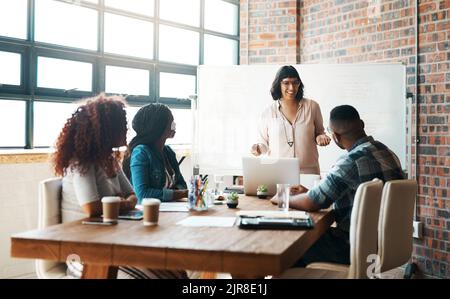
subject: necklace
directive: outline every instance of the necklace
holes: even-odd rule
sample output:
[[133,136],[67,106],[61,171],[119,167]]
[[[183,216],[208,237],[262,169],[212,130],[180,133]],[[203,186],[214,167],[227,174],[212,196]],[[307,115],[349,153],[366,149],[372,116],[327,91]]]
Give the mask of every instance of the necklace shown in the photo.
[[[293,146],[294,142],[292,139],[291,142],[288,138],[287,129],[286,131],[286,126],[285,122],[288,121],[286,117],[282,111],[280,109],[280,112],[282,116],[285,120],[283,120],[283,124],[285,135],[286,141],[290,148],[291,147]],[[280,106],[281,108],[281,103]],[[293,136],[294,138],[294,133]]]
[[287,133],[286,126],[285,122],[283,122],[283,124],[286,140],[287,144],[291,147],[292,147],[294,143],[292,139],[292,141],[289,141]]

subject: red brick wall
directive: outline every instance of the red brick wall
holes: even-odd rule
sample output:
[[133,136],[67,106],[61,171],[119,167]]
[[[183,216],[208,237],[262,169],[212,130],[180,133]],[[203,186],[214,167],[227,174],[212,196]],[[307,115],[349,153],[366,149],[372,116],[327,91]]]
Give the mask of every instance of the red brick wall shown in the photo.
[[[415,35],[416,17],[414,0],[319,0],[287,1],[264,1],[250,0],[250,63],[350,63],[373,62],[404,62],[407,67],[407,89],[415,95],[415,66],[416,42]],[[423,272],[428,275],[450,278],[450,133],[450,53],[449,49],[450,29],[450,0],[421,0],[419,6],[419,128],[418,137],[420,141],[418,148],[419,161],[418,174],[419,190],[417,215],[424,224],[424,238],[415,241],[413,257]],[[273,49],[278,57],[285,46],[277,48],[276,44],[271,45],[261,36],[253,32],[273,9],[266,9],[261,3],[273,3],[280,7],[288,3],[292,4],[292,8],[297,5],[298,16],[296,20],[300,33],[296,42],[296,60],[291,54],[284,62],[282,58],[273,59],[270,55],[260,55],[256,47]],[[241,12],[244,16],[241,20],[241,55],[246,53],[245,34],[247,20],[245,15],[246,0],[242,0]],[[282,32],[276,31],[275,35],[283,45]],[[241,63],[248,63],[241,56]],[[268,34],[274,33],[269,30],[264,32]]]
[[299,25],[299,6],[298,1],[266,0],[241,0],[240,11],[240,34],[241,38],[240,45],[240,64],[282,64],[286,63],[295,64],[299,58],[299,38],[300,34]]

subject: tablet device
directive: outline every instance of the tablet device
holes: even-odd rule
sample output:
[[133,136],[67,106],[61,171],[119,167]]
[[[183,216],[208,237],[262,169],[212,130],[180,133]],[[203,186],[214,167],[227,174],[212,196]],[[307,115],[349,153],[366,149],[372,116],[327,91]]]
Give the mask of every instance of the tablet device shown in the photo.
[[96,225],[109,226],[117,224],[117,222],[103,222],[103,218],[89,218],[87,219],[82,221],[82,224],[89,225]]
[[127,220],[142,220],[143,218],[143,211],[137,210],[132,210],[125,213],[121,214],[120,214],[118,218],[120,219]]

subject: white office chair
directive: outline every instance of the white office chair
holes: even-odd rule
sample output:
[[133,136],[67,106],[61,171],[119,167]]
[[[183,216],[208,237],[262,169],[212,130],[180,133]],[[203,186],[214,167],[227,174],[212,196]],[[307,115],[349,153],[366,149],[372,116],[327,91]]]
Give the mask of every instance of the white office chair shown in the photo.
[[314,263],[307,266],[307,268],[291,268],[284,272],[279,278],[368,278],[367,273],[367,268],[371,265],[371,261],[367,261],[368,256],[377,253],[377,231],[383,186],[383,182],[378,179],[360,184],[356,192],[353,205],[350,227],[350,266],[346,265],[330,263]]
[[[51,178],[40,182],[39,185],[38,219],[38,228],[41,229],[53,225],[61,223],[61,200],[62,178]],[[66,277],[66,264],[57,262],[42,260],[36,260],[35,267],[36,265],[36,273],[39,279],[54,279]]]
[[396,180],[386,182],[383,190],[378,231],[378,248],[380,259],[380,269],[381,273],[388,271],[401,266],[407,263],[411,257],[413,245],[413,226],[414,204],[416,199],[417,189],[417,182],[414,180]]

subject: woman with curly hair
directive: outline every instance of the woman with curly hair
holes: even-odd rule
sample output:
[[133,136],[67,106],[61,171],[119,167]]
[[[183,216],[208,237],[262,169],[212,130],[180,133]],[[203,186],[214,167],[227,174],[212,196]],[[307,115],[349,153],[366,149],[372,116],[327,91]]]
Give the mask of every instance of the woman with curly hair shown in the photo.
[[[108,97],[102,94],[97,97],[89,100],[78,108],[67,121],[56,142],[56,152],[53,158],[55,173],[63,177],[62,184],[62,220],[65,222],[86,217],[98,216],[102,214],[101,198],[105,196],[118,196],[122,198],[120,205],[121,213],[135,208],[137,200],[132,187],[122,170],[120,160],[120,152],[113,149],[126,145],[127,123],[126,119],[125,102],[120,96]],[[139,279],[144,278],[187,278],[186,272],[149,269],[132,267],[119,267],[118,278],[134,278]],[[80,278],[83,267],[79,262],[73,262],[69,264],[68,271],[72,277]]]
[[82,218],[88,216],[99,216],[102,212],[101,198],[105,196],[121,196],[120,208],[123,212],[134,209],[137,200],[131,185],[121,169],[120,152],[112,149],[126,145],[127,123],[126,119],[125,102],[121,97],[108,97],[101,95],[96,98],[87,100],[85,104],[80,106],[67,121],[56,142],[56,152],[53,158],[55,174],[63,177],[62,184],[62,218],[63,222]]

